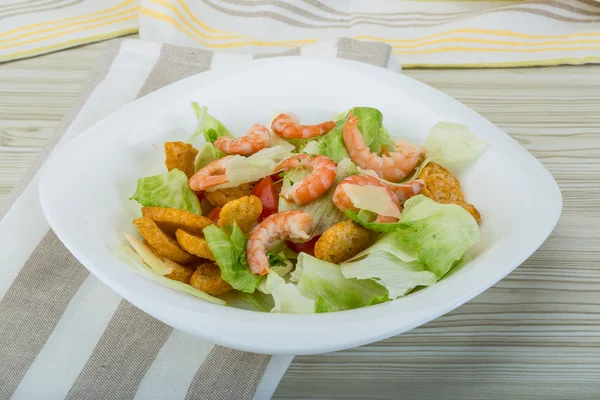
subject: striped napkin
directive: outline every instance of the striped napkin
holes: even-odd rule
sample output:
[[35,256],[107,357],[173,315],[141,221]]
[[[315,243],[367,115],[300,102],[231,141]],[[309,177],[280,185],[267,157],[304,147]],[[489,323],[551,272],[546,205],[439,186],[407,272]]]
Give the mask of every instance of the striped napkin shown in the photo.
[[[111,42],[88,79],[81,94],[59,125],[56,133],[41,152],[24,178],[9,195],[6,204],[0,204],[0,344],[0,399],[80,399],[84,398],[121,399],[269,399],[292,360],[293,356],[271,356],[228,349],[175,330],[134,307],[90,274],[69,252],[50,229],[42,213],[38,197],[39,172],[45,161],[69,141],[103,117],[142,96],[178,80],[214,67],[226,66],[268,56],[237,55],[129,39]],[[349,39],[340,39],[290,51],[290,55],[306,55],[343,58],[364,62],[398,71],[400,67],[391,56],[391,47],[385,44],[360,42]]]
[[460,1],[380,0],[358,1],[334,0],[267,0],[261,1],[227,0],[9,0],[0,6],[0,61],[25,57],[75,45],[139,31],[142,39],[165,43],[247,54],[279,52],[333,38],[344,37],[389,43],[403,67],[495,67],[595,63],[600,62],[600,0],[526,0]]

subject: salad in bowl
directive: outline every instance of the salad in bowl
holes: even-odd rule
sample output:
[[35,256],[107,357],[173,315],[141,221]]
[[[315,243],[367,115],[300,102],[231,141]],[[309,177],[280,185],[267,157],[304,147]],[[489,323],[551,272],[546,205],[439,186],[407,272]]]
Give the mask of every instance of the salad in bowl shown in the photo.
[[244,135],[237,137],[203,107],[192,103],[199,124],[187,141],[164,143],[166,172],[139,179],[132,199],[141,205],[141,217],[132,221],[141,236],[124,234],[128,244],[119,247],[119,256],[144,276],[181,292],[218,304],[243,301],[252,309],[265,312],[298,313],[332,312],[364,307],[396,299],[435,284],[468,257],[468,251],[479,239],[479,222],[482,217],[474,205],[467,202],[455,174],[469,165],[485,148],[485,144],[474,136],[466,125],[447,122],[436,123],[423,144],[411,143],[401,138],[401,132],[387,132],[382,113],[373,107],[355,107],[316,125],[301,124],[302,118],[289,112],[276,115],[269,127],[254,123]]

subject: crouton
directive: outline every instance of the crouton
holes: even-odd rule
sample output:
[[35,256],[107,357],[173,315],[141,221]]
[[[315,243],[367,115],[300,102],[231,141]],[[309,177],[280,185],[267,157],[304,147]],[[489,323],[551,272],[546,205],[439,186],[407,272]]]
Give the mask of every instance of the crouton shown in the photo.
[[457,201],[464,202],[464,196],[461,190],[460,183],[451,173],[441,166],[430,161],[421,171],[418,178],[423,180],[425,184],[421,190],[422,194],[440,203]]
[[174,208],[152,207],[142,207],[142,212],[143,216],[152,219],[164,232],[174,235],[177,229],[182,229],[192,234],[198,235],[202,235],[202,229],[214,222],[208,218],[191,213],[187,211]]
[[212,191],[205,191],[205,198],[214,206],[218,207],[222,207],[228,202],[246,196],[251,195],[254,185],[253,183],[245,183],[235,187],[231,188],[219,189]]
[[164,276],[170,279],[179,281],[188,284],[192,275],[195,271],[195,268],[192,266],[187,266],[181,265],[171,260],[164,258],[163,260],[167,266],[173,268],[172,272]]
[[180,229],[176,231],[176,235],[177,241],[182,248],[186,251],[196,256],[211,260],[215,260],[208,246],[208,244],[205,238],[193,235],[183,230]]
[[262,211],[262,203],[258,197],[252,195],[250,196],[245,196],[238,199],[227,202],[222,208],[219,214],[219,218],[218,223],[220,227],[232,225],[235,221],[243,232],[248,233],[257,221]]
[[189,179],[195,172],[194,163],[195,158],[198,152],[191,144],[187,144],[183,142],[180,141],[176,142],[166,142],[164,145],[166,158],[165,161],[165,165],[168,171],[175,169],[183,171]]
[[176,241],[158,227],[154,221],[146,217],[135,219],[133,222],[142,236],[161,258],[167,258],[176,262],[183,263],[189,263],[197,258],[183,250],[182,250]]
[[372,242],[371,234],[367,229],[349,220],[347,220],[336,224],[325,231],[315,244],[315,256],[320,259],[337,264],[346,261],[370,246]]
[[218,295],[234,290],[231,286],[221,278],[221,272],[219,267],[215,263],[207,262],[198,266],[195,272],[191,276],[189,284],[193,287],[210,295]]

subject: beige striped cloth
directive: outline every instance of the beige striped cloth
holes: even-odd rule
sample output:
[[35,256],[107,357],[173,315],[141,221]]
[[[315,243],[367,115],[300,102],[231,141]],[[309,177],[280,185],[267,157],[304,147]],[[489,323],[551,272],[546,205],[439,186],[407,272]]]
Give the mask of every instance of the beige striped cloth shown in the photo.
[[[50,229],[42,213],[38,197],[39,172],[45,161],[69,141],[103,117],[144,95],[180,79],[217,67],[263,58],[268,55],[236,55],[128,39],[111,42],[88,79],[80,96],[61,122],[55,134],[41,152],[24,178],[9,195],[6,203],[0,205],[0,376],[0,399],[223,399],[269,399],[294,357],[256,354],[228,349],[175,330],[134,307],[89,273],[69,252]],[[399,70],[388,45],[341,39],[290,51],[288,55],[303,55],[344,58]]]
[[142,39],[172,44],[246,54],[273,53],[334,38],[343,37],[388,43],[403,67],[500,67],[573,64],[600,62],[600,0],[540,0],[448,1],[386,0],[353,1],[339,0],[38,0],[4,0],[0,6],[0,61],[25,57],[75,45],[139,31]]

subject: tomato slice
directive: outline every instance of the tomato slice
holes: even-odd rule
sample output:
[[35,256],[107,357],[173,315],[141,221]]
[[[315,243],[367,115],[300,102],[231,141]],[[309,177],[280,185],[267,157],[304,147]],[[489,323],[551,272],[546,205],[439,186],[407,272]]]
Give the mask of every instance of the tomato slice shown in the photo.
[[219,218],[219,214],[221,210],[221,208],[220,207],[216,207],[211,210],[211,211],[207,216],[207,218],[211,219],[217,226],[218,224]]
[[273,181],[270,176],[269,177],[262,178],[254,188],[252,193],[256,196],[261,200],[263,209],[259,219],[261,221],[270,215],[278,212],[278,196],[274,186]]
[[306,242],[299,243],[295,243],[290,241],[285,242],[288,247],[292,250],[298,253],[303,252],[308,254],[312,256],[314,256],[314,251],[315,245],[318,240],[321,236],[319,235]]
[[205,197],[204,192],[205,191],[196,191],[193,193],[195,193],[199,201],[203,199]]

